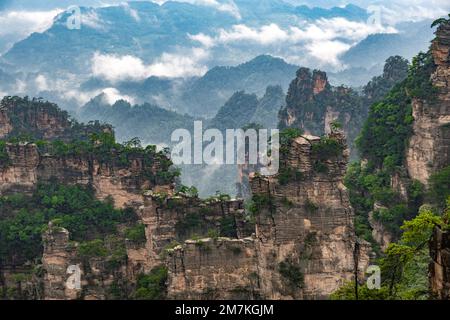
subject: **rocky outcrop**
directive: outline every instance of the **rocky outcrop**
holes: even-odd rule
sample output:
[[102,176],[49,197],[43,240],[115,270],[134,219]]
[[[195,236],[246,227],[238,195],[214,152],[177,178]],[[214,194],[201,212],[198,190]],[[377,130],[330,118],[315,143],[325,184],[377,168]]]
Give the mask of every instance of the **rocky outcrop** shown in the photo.
[[169,276],[169,298],[174,299],[255,299],[260,297],[257,253],[254,246],[254,239],[250,238],[238,239],[220,238],[215,240],[209,239],[190,240],[170,251],[168,256]]
[[[43,298],[49,300],[73,300],[77,299],[88,300],[101,300],[118,298],[114,289],[119,289],[121,297],[126,297],[131,288],[135,283],[138,275],[147,271],[141,263],[139,253],[145,249],[127,245],[125,260],[113,260],[108,256],[82,256],[79,252],[79,243],[69,240],[70,233],[65,229],[54,225],[50,222],[48,228],[43,234],[44,251],[42,259],[42,267],[45,273],[42,280],[43,286]],[[105,240],[106,247],[113,245]]]
[[320,136],[331,132],[332,127],[337,121],[341,126],[346,136],[350,151],[350,155],[353,160],[358,158],[354,142],[360,132],[368,113],[369,107],[378,101],[397,83],[403,80],[407,75],[408,61],[398,56],[387,58],[382,75],[374,78],[363,88],[363,93],[359,94],[350,88],[343,86],[331,87],[325,72],[315,70],[311,72],[308,68],[300,68],[295,79],[291,82],[286,99],[286,106],[279,112],[280,128],[293,127],[302,129],[305,133]]
[[[268,178],[254,176],[251,183],[253,194],[270,200],[270,206],[262,209],[257,216],[256,233],[262,291],[267,293],[269,298],[276,299],[296,298],[311,299],[324,298],[339,287],[346,281],[351,280],[354,270],[354,251],[357,240],[353,228],[353,210],[349,202],[347,191],[342,182],[348,156],[347,151],[334,158],[321,162],[327,167],[320,173],[317,169],[318,156],[314,151],[313,145],[320,143],[320,138],[309,136],[294,139],[284,160],[284,171],[287,167],[296,177],[288,182],[280,183],[280,175]],[[303,275],[303,284],[293,287],[280,271],[280,267],[288,262]],[[363,244],[360,256],[358,257],[361,270],[368,264],[367,244]],[[343,136],[334,136],[339,143],[343,143]]]
[[430,288],[433,296],[438,299],[450,299],[450,235],[448,231],[444,231],[437,227],[434,230],[432,239],[429,245],[430,253],[432,260],[429,267],[430,277]]
[[50,224],[48,230],[43,234],[44,250],[42,259],[43,267],[45,271],[44,280],[44,290],[46,299],[58,299],[60,300],[81,298],[81,279],[82,269],[79,261],[75,261],[75,246],[69,245],[69,232],[63,228],[55,227]]
[[147,242],[146,246],[149,253],[149,260],[148,265],[152,267],[164,261],[160,258],[164,255],[166,249],[175,243],[182,242],[192,237],[205,236],[209,233],[213,232],[218,235],[223,234],[235,237],[243,237],[247,236],[249,232],[245,222],[243,200],[238,200],[218,199],[202,200],[197,197],[187,196],[182,194],[160,193],[154,191],[147,192],[144,196],[145,198],[144,205],[140,211],[141,218],[146,227],[146,232]]
[[393,241],[394,237],[387,229],[383,224],[383,223],[375,219],[374,214],[375,211],[379,210],[388,209],[378,203],[375,203],[373,211],[369,212],[368,220],[371,228],[372,228],[372,234],[373,238],[380,246],[383,252],[388,248],[389,244]]
[[331,132],[332,123],[337,122],[341,124],[353,151],[353,141],[358,133],[367,110],[363,103],[363,99],[355,92],[351,89],[342,86],[338,87],[332,87],[329,83],[325,72],[315,70],[311,73],[310,69],[304,68],[300,68],[297,73],[297,78],[292,81],[286,99],[286,107],[281,110],[279,115],[281,128],[288,127],[297,127],[302,129],[305,133],[320,136]]
[[6,108],[0,108],[0,138],[2,138],[8,136],[12,129],[11,121],[10,119]]
[[34,100],[23,99],[16,97],[6,97],[1,101],[0,110],[0,139],[5,139],[12,131],[21,132],[33,133],[43,139],[49,139],[60,138],[68,134],[72,126],[67,113],[60,110],[56,105],[36,99]]
[[[368,264],[368,245],[364,243],[359,244],[353,229],[353,210],[350,205],[346,189],[342,183],[349,152],[341,152],[333,158],[323,159],[314,146],[321,143],[321,139],[313,136],[305,136],[294,139],[288,147],[289,151],[283,158],[282,173],[272,177],[264,177],[254,174],[250,178],[254,206],[252,210],[256,220],[255,236],[249,238],[227,239],[200,239],[179,245],[167,252],[166,261],[169,267],[168,293],[171,298],[203,298],[211,294],[223,299],[239,298],[290,299],[323,299],[347,281],[353,279],[356,256],[359,275]],[[334,133],[330,138],[335,139],[340,145],[344,144],[343,136]],[[317,172],[318,162],[322,164],[321,173]],[[359,253],[355,255],[355,246],[359,246]],[[286,169],[290,172],[286,181]],[[229,250],[230,245],[236,249]]]
[[413,134],[409,141],[409,145],[406,156],[406,167],[411,178],[418,180],[426,185],[431,174],[441,169],[450,163],[450,90],[449,86],[450,80],[450,61],[449,57],[450,43],[450,23],[443,23],[438,29],[436,33],[436,37],[431,47],[431,51],[435,66],[434,71],[431,76],[432,85],[438,90],[434,98],[430,96],[427,100],[415,98],[412,102],[412,113],[414,118],[413,129]]
[[[7,166],[0,168],[0,194],[5,194],[19,192],[31,192],[39,181],[50,181],[54,179],[64,184],[80,184],[84,185],[91,184],[95,190],[98,198],[103,199],[112,197],[117,207],[123,207],[129,205],[136,207],[142,203],[142,191],[157,187],[154,183],[145,177],[144,173],[148,170],[154,174],[161,170],[157,161],[148,169],[142,156],[129,159],[130,166],[126,167],[119,167],[107,162],[103,162],[92,156],[59,156],[40,153],[36,144],[7,144],[7,151],[10,162]],[[169,184],[166,188],[170,188]]]

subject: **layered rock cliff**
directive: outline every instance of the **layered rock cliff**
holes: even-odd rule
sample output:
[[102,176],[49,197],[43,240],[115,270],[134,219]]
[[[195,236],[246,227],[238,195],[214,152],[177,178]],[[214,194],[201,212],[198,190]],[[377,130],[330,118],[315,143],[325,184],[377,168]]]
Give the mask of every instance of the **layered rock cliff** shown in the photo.
[[6,150],[10,162],[0,169],[0,194],[11,194],[17,192],[31,192],[38,182],[48,182],[54,180],[64,184],[73,184],[92,185],[99,199],[104,199],[112,197],[116,205],[120,207],[142,203],[142,191],[156,187],[158,183],[154,179],[148,178],[149,174],[155,175],[163,169],[160,162],[157,158],[150,165],[143,155],[132,155],[128,158],[129,164],[125,166],[119,166],[113,162],[103,161],[99,158],[90,154],[80,155],[55,155],[41,152],[35,143],[21,143],[17,144],[7,143]]
[[[292,140],[290,150],[284,155],[279,175],[267,178],[255,176],[251,180],[253,194],[263,199],[270,200],[258,210],[256,235],[259,258],[263,291],[269,293],[269,298],[324,298],[344,283],[352,278],[355,263],[353,254],[357,240],[353,228],[353,210],[349,202],[347,191],[342,182],[348,157],[343,136],[334,134],[325,139],[311,136],[303,136]],[[304,279],[294,287],[291,279],[284,274],[283,266],[299,272]],[[367,247],[364,243],[362,252],[358,259],[362,271],[368,262]],[[324,145],[332,141],[338,149],[329,154]],[[284,176],[288,176],[287,182]]]
[[450,23],[443,23],[437,30],[436,37],[431,46],[431,53],[433,61],[433,72],[431,75],[431,83],[437,92],[427,97],[414,98],[412,102],[412,114],[414,118],[413,127],[413,134],[410,139],[406,155],[406,167],[411,178],[418,180],[426,185],[431,174],[436,172],[450,164],[450,89],[449,85],[450,79],[450,60],[449,56],[450,48]]
[[[314,299],[325,298],[347,281],[351,280],[354,274],[356,256],[359,274],[368,264],[368,245],[364,242],[359,244],[353,229],[353,211],[350,205],[346,189],[342,182],[348,157],[343,136],[338,134],[334,134],[325,140],[312,136],[299,137],[290,142],[283,160],[282,168],[279,174],[273,177],[251,176],[250,181],[253,197],[253,203],[250,210],[254,216],[256,227],[253,236],[244,238],[238,234],[238,239],[223,238],[213,239],[209,238],[186,242],[170,250],[166,257],[169,270],[168,295],[174,298],[205,298],[210,295],[217,298]],[[333,151],[331,155],[323,144],[333,143]],[[355,255],[355,245],[360,248],[360,253]]]
[[[426,182],[430,175],[443,168],[450,165],[450,20],[446,20],[437,27],[436,37],[431,46],[432,55],[435,66],[435,70],[431,77],[432,84],[437,90],[437,97],[431,101],[415,100],[413,104],[413,113],[415,118],[414,133],[409,146],[407,157],[408,170],[411,176]],[[431,292],[437,299],[450,299],[450,236],[448,231],[435,227],[429,248],[432,261],[429,266]]]
[[31,136],[37,139],[52,140],[56,139],[68,141],[76,138],[87,137],[90,133],[102,131],[112,132],[111,126],[107,125],[101,125],[98,123],[93,123],[89,125],[81,125],[69,117],[68,113],[62,110],[55,104],[38,99],[32,99],[6,96],[0,101],[0,139],[7,139],[11,137],[19,137],[26,138]]
[[432,261],[429,266],[430,280],[430,288],[433,296],[438,299],[450,299],[450,236],[449,232],[436,227],[434,230],[432,238],[429,245],[430,253]]

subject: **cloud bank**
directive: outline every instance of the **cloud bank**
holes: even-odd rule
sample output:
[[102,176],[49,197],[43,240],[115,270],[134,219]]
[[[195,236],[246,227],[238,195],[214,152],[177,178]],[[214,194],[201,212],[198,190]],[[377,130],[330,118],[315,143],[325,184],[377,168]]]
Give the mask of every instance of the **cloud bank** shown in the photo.
[[173,78],[182,77],[201,76],[207,71],[207,67],[201,63],[209,56],[208,51],[202,48],[193,48],[179,53],[164,53],[150,64],[146,65],[140,58],[130,55],[119,56],[112,54],[103,54],[96,52],[92,59],[92,72],[93,76],[102,78],[112,82],[128,80],[142,80],[152,76]]
[[338,56],[347,51],[350,47],[371,34],[378,33],[394,33],[398,31],[395,28],[378,24],[374,24],[351,21],[341,17],[329,19],[320,19],[313,23],[302,26],[292,26],[284,29],[274,23],[255,28],[242,24],[233,25],[229,30],[222,29],[218,30],[215,35],[209,35],[202,33],[192,35],[188,35],[190,39],[201,44],[205,48],[209,49],[219,46],[239,46],[247,44],[252,44],[267,47],[270,53],[270,49],[276,47],[279,53],[286,58],[295,56],[294,52],[290,52],[293,48],[297,51],[300,47],[306,49],[306,53],[325,64],[329,64],[335,66],[339,66]]

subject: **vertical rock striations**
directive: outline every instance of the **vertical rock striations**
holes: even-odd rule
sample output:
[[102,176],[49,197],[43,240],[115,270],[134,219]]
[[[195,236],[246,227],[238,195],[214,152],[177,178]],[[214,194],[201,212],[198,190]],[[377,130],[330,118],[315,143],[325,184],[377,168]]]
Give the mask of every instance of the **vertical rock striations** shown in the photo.
[[413,134],[410,139],[406,157],[406,167],[411,178],[418,180],[424,184],[428,184],[428,179],[432,173],[436,172],[446,166],[450,163],[450,60],[449,56],[450,44],[450,23],[447,22],[440,25],[436,33],[436,37],[432,44],[431,49],[432,58],[434,63],[434,71],[431,76],[431,82],[433,86],[437,91],[434,97],[429,96],[426,98],[414,98],[412,104],[413,115],[414,119],[413,128]]
[[[253,203],[250,209],[256,221],[255,236],[235,239],[223,238],[214,239],[208,238],[188,241],[169,250],[166,259],[169,269],[168,293],[171,298],[205,298],[210,295],[216,298],[315,299],[325,298],[345,282],[352,279],[354,272],[354,251],[357,240],[353,228],[353,211],[350,205],[347,192],[342,182],[348,158],[343,135],[333,133],[326,140],[336,148],[336,152],[329,156],[329,150],[323,149],[324,140],[313,136],[299,137],[291,141],[283,158],[280,173],[272,178],[251,174],[250,183],[253,195]],[[358,256],[360,272],[368,265],[368,246],[362,242],[360,255]],[[162,219],[164,210],[158,216]]]

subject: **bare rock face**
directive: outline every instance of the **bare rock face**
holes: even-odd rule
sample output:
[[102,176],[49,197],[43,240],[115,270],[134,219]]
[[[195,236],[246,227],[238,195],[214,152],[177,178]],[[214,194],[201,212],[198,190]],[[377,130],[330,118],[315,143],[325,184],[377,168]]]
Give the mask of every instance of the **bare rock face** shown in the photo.
[[254,245],[254,239],[250,238],[240,239],[220,238],[216,240],[211,239],[189,240],[169,252],[167,260],[169,268],[169,298],[176,299],[255,299],[259,297],[259,290],[258,261]]
[[[380,246],[383,252],[384,251],[385,251],[394,238],[394,237],[386,228],[381,222],[377,221],[374,217],[374,213],[373,211],[369,213],[369,218],[368,220],[370,225],[372,229],[372,235],[374,239]],[[387,209],[387,208],[375,203],[374,206],[374,210]]]
[[[43,298],[49,300],[73,300],[77,299],[88,300],[100,300],[111,299],[112,291],[113,286],[121,282],[128,284],[135,282],[137,274],[144,270],[138,265],[139,261],[136,252],[141,251],[137,248],[127,247],[127,260],[121,263],[112,265],[105,257],[80,257],[77,250],[80,244],[69,240],[69,233],[66,229],[55,226],[50,222],[48,228],[43,235],[44,251],[42,259],[42,264],[44,272],[43,285]],[[126,293],[127,287],[123,286],[121,289],[124,296]],[[139,270],[134,269],[137,265]]]
[[[286,158],[286,165],[297,177],[281,184],[278,176],[266,178],[253,176],[252,183],[253,194],[270,200],[270,205],[263,208],[257,216],[256,228],[257,246],[262,291],[271,299],[316,299],[325,298],[345,282],[352,279],[355,264],[354,253],[356,238],[353,227],[353,213],[346,189],[342,182],[348,156],[346,152],[336,158],[327,160],[325,164],[327,173],[319,173],[315,171],[317,159],[312,146],[320,141],[319,137],[298,137],[293,141]],[[302,274],[303,280],[295,285],[292,280],[283,275],[282,268],[287,265]],[[358,257],[360,271],[368,265],[367,244],[362,244],[363,249]],[[336,136],[340,143],[344,143],[341,136]]]
[[54,105],[50,103],[46,103],[39,100],[35,100],[31,101],[23,99],[18,99],[6,97],[1,101],[0,110],[0,139],[4,139],[14,130],[31,132],[35,133],[44,139],[51,139],[64,137],[71,127],[71,123],[66,112],[63,112]]
[[[318,157],[313,150],[313,145],[321,142],[319,137],[307,136],[295,139],[289,147],[289,151],[283,160],[284,166],[290,170],[289,181],[280,182],[280,175],[269,177],[250,175],[250,183],[256,208],[255,216],[256,220],[255,235],[247,238],[229,239],[202,239],[187,241],[167,251],[166,262],[169,270],[168,295],[173,298],[201,299],[208,297],[223,299],[248,298],[279,299],[322,299],[348,281],[353,279],[356,263],[357,272],[361,275],[367,266],[369,246],[365,243],[358,243],[353,228],[353,210],[350,205],[346,188],[342,182],[348,156],[346,151],[335,158],[324,161],[327,173],[316,173]],[[332,136],[340,143],[344,143],[342,135]],[[160,211],[159,219],[163,218],[164,211]],[[355,245],[360,249],[355,252]],[[172,230],[167,227],[163,230]]]
[[48,230],[43,234],[44,252],[42,259],[43,267],[45,271],[44,284],[45,299],[54,300],[78,299],[81,295],[81,269],[80,264],[73,261],[75,256],[74,247],[69,246],[69,232],[63,228],[55,227],[50,224]]
[[418,180],[426,185],[431,174],[441,169],[450,163],[450,90],[449,86],[450,80],[450,61],[449,57],[450,43],[450,23],[444,23],[438,29],[434,40],[431,49],[432,54],[436,68],[431,77],[432,84],[438,91],[436,99],[430,100],[413,99],[412,105],[414,121],[413,126],[413,135],[410,139],[406,157],[406,167],[411,178]]
[[[145,169],[144,159],[140,158],[133,159],[130,166],[126,168],[119,168],[107,163],[103,163],[96,159],[88,156],[73,156],[61,157],[41,154],[35,144],[7,144],[7,151],[10,161],[8,165],[0,168],[0,194],[19,192],[31,192],[38,181],[50,181],[54,179],[65,184],[79,184],[83,185],[92,184],[99,199],[104,199],[108,197],[112,197],[116,206],[120,208],[127,206],[137,207],[142,204],[142,191],[155,187],[143,174]],[[160,170],[157,163],[150,170],[155,173]]]
[[432,294],[438,299],[450,299],[450,234],[436,227],[429,245],[432,261],[429,266],[430,278],[430,286]]
[[12,128],[11,122],[7,111],[6,108],[0,108],[0,138],[6,137],[10,132],[11,132]]
[[229,224],[236,227],[230,231],[234,237],[239,237],[246,236],[248,232],[245,225],[243,204],[242,200],[202,200],[196,197],[192,197],[181,195],[175,195],[166,189],[166,192],[157,193],[152,191],[148,192],[144,195],[144,205],[141,209],[140,214],[142,220],[146,227],[146,234],[147,240],[146,247],[149,253],[149,260],[147,265],[150,269],[155,266],[164,262],[163,256],[167,247],[177,242],[183,242],[191,237],[205,235],[212,230],[219,233],[222,225],[227,218]]
[[9,164],[0,168],[0,194],[7,192],[13,192],[28,191],[32,189],[37,182],[37,170],[40,160],[39,154],[35,145],[19,144],[7,144],[6,149],[10,162]]

